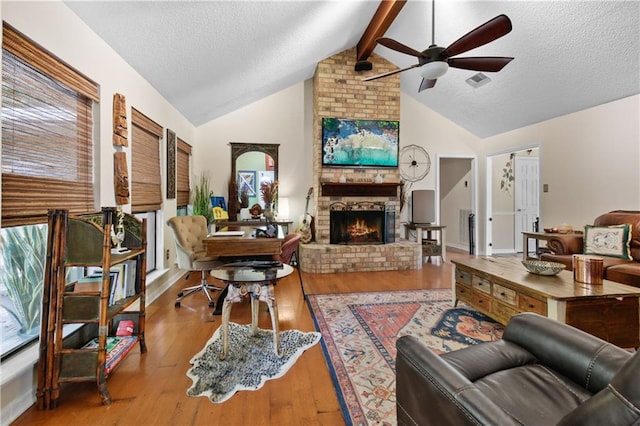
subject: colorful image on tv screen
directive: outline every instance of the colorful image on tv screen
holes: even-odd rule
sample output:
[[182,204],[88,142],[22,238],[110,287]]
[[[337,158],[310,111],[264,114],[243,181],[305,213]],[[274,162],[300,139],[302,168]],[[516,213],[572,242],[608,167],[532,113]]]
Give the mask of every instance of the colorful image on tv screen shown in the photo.
[[322,142],[323,154],[323,165],[330,166],[347,166],[398,167],[399,121],[338,119],[334,118],[323,118],[323,138]]

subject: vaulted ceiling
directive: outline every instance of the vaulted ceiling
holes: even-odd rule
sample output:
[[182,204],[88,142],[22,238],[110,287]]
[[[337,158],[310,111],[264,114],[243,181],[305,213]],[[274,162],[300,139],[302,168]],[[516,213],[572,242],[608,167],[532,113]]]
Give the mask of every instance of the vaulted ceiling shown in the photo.
[[[301,1],[66,1],[67,5],[188,119],[197,126],[311,77],[318,61],[356,45],[380,3],[372,1]],[[450,68],[433,89],[417,93],[421,78],[417,68],[401,73],[401,91],[482,138],[640,93],[640,1],[440,1],[435,3],[435,43],[445,47],[474,28],[500,14],[507,14],[513,23],[513,31],[498,40],[459,56],[514,56],[514,60],[499,73],[484,73],[492,79],[488,84],[474,89],[464,81],[476,72]],[[431,45],[431,1],[408,0],[385,35],[420,51]],[[373,51],[402,68],[418,62],[414,58],[379,46]]]

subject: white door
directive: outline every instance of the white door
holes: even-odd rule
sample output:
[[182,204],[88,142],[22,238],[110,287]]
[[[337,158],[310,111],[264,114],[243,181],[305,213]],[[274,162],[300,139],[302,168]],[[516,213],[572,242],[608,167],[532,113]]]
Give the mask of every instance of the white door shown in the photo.
[[[536,157],[523,157],[515,156],[514,206],[515,210],[515,223],[514,244],[517,252],[522,252],[522,232],[534,230],[534,223],[539,215],[539,159]],[[535,251],[535,241],[530,241],[529,251]]]

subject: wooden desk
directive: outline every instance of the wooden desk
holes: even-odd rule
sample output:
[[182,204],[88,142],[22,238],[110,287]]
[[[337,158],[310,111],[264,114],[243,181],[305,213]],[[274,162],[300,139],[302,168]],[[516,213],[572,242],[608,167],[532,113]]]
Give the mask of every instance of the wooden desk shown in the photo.
[[534,238],[535,242],[536,259],[537,258],[539,247],[539,240],[548,241],[561,235],[564,238],[574,238],[582,240],[583,234],[574,233],[562,234],[555,233],[537,232],[522,232],[523,240],[523,260],[530,258],[529,253],[529,240]]
[[[263,219],[249,219],[245,220],[238,221],[220,220],[216,220],[216,228],[222,228],[230,226],[236,227],[249,226],[253,227],[256,226],[264,226],[268,223]],[[279,220],[272,223],[278,225],[282,227],[286,236],[289,232],[289,226],[293,225],[293,220]]]
[[534,312],[573,326],[624,348],[637,347],[640,343],[640,289],[603,279],[603,285],[592,285],[573,281],[573,272],[563,271],[555,276],[543,276],[530,273],[523,267],[519,258],[505,258],[483,257],[481,258],[451,260],[455,265],[453,272],[452,282],[454,301],[461,300],[497,321],[506,325],[512,315],[522,312]]
[[228,226],[220,230],[240,230],[244,231],[244,236],[208,236],[203,242],[207,255],[223,257],[232,256],[257,256],[281,254],[282,245],[284,240],[284,234],[281,226],[278,226],[278,238],[257,238],[252,236],[253,232],[257,226]]
[[[416,230],[416,238],[418,243],[422,246],[423,256],[428,256],[430,261],[430,256],[440,256],[444,262],[446,259],[445,226],[423,223],[415,223],[411,222],[405,224],[407,230]],[[439,232],[439,238],[436,239],[432,237],[432,231]],[[427,238],[424,242],[422,237],[423,231],[427,231]]]

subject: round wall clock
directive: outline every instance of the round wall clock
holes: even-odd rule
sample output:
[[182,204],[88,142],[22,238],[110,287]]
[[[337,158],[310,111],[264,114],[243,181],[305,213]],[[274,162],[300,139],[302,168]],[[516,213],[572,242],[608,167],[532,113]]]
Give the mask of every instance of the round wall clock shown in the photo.
[[429,173],[431,165],[431,161],[429,155],[425,149],[416,145],[409,145],[401,149],[399,163],[400,174],[402,179],[411,182],[415,182],[424,178]]

